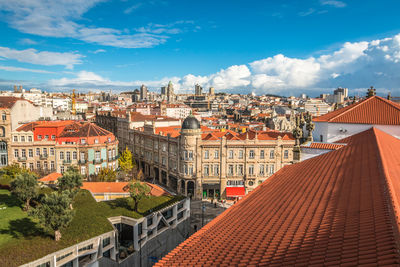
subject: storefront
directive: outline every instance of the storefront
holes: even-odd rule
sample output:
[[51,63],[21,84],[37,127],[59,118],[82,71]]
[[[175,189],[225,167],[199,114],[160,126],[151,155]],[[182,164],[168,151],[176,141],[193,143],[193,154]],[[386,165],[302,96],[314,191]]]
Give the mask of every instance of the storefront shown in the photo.
[[203,184],[202,186],[203,190],[202,197],[204,199],[210,199],[214,198],[215,199],[219,199],[220,197],[220,184]]
[[245,196],[245,187],[243,186],[228,186],[230,187],[226,187],[226,199],[229,200],[237,200]]

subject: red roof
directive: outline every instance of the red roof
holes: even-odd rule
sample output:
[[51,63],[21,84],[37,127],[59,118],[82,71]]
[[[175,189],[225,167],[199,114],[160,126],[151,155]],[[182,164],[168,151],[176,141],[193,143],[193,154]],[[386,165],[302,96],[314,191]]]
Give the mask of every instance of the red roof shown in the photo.
[[342,148],[296,164],[285,166],[237,203],[209,223],[159,261],[155,266],[259,266],[263,265],[286,266],[321,266],[325,265],[336,266],[342,265],[351,266],[365,265],[374,266],[398,266],[400,262],[399,245],[400,241],[399,228],[400,176],[400,140],[393,137],[379,130],[373,128],[354,136],[347,145]]
[[245,188],[243,187],[226,187],[226,196],[229,197],[240,197],[245,196]]
[[400,105],[394,102],[390,101],[378,96],[373,96],[362,101],[354,104],[334,111],[326,114],[319,117],[314,118],[315,123],[316,122],[349,123],[358,124],[366,124],[389,125],[400,125]]
[[327,150],[335,150],[343,147],[346,144],[330,143],[323,143],[313,142],[309,145],[304,145],[301,147],[306,148],[318,149]]
[[58,180],[58,178],[62,177],[62,174],[60,173],[54,172],[52,173],[51,173],[45,176],[40,179],[39,180],[39,181],[44,182],[53,182]]

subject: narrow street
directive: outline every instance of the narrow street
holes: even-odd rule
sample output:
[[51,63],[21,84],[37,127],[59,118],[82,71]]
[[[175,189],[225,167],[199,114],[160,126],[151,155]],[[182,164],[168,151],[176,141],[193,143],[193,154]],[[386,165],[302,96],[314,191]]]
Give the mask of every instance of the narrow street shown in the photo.
[[[201,229],[202,225],[202,217],[204,221],[204,225],[205,225],[224,211],[227,209],[221,206],[223,204],[219,203],[218,203],[217,207],[216,207],[208,201],[196,200],[192,200],[191,203],[191,214],[190,219],[191,231],[192,229],[191,235],[195,232],[196,225],[197,226],[197,230]],[[203,203],[205,207],[204,215],[204,217],[202,211],[202,207]]]

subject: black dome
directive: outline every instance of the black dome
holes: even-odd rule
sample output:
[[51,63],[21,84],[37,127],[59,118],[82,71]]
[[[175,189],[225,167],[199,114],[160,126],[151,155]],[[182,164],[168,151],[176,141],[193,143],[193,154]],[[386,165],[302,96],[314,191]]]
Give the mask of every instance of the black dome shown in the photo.
[[182,128],[183,129],[200,129],[200,124],[198,120],[192,115],[190,115],[183,121]]

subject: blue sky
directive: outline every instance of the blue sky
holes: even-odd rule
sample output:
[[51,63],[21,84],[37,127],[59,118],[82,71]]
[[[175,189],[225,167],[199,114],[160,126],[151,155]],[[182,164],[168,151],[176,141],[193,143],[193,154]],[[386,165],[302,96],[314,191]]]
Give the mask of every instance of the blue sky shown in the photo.
[[33,86],[51,90],[81,90],[98,89],[131,90],[143,83],[156,90],[171,79],[178,91],[185,92],[193,89],[195,82],[205,87],[214,86],[217,91],[292,94],[297,94],[301,91],[316,95],[339,86],[346,87],[356,94],[373,84],[382,95],[389,91],[400,96],[400,23],[398,16],[400,1],[333,0],[275,1],[269,0],[191,1],[69,0],[0,0],[0,89],[9,89],[16,83],[28,88]]

